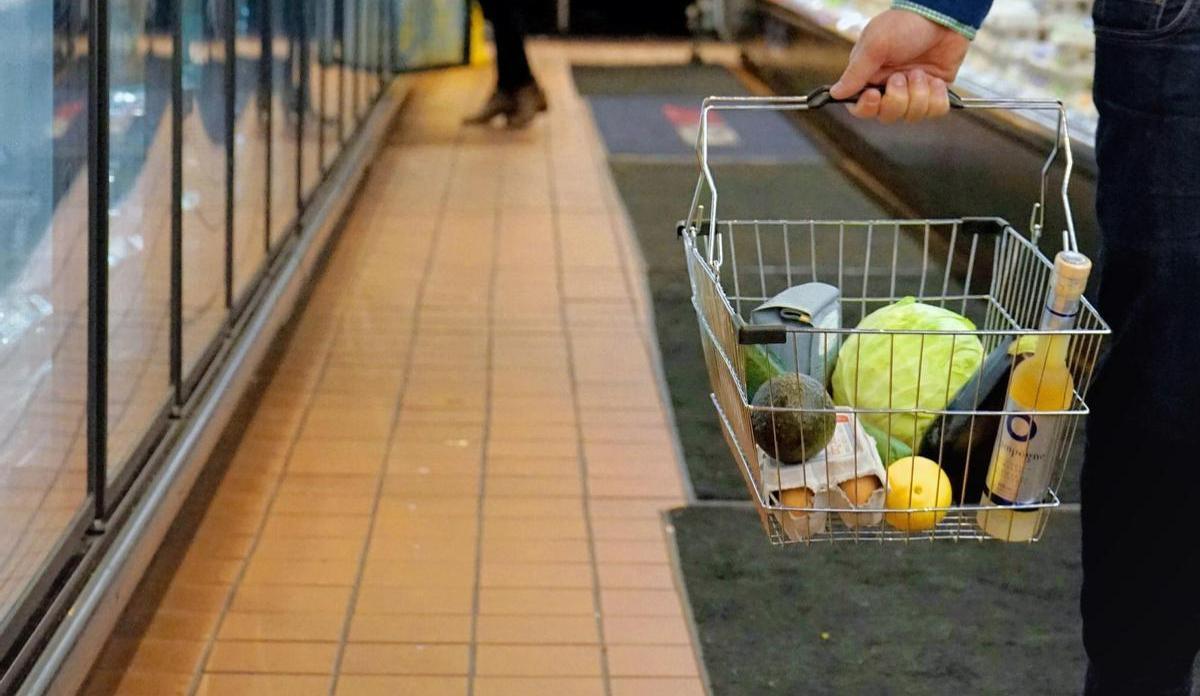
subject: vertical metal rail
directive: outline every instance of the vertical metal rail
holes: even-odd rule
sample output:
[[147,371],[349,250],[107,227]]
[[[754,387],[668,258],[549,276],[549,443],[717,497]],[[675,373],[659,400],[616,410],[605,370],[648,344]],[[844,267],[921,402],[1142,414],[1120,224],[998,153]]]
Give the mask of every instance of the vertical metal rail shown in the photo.
[[361,7],[361,0],[350,0],[353,5],[353,44],[351,67],[352,65],[352,78],[351,103],[353,119],[350,132],[356,131],[360,115],[359,102],[359,85],[360,41],[361,37],[359,30],[361,23],[360,17]]
[[223,0],[227,18],[224,38],[226,45],[224,84],[225,100],[226,177],[225,186],[226,203],[225,220],[225,300],[227,324],[234,304],[235,271],[234,266],[234,228],[235,222],[234,207],[235,203],[236,111],[235,107],[237,54],[236,37],[237,9],[235,0]]
[[93,497],[93,531],[102,531],[106,505],[107,459],[108,275],[109,215],[109,94],[108,71],[109,21],[107,0],[91,0],[89,29],[91,48],[91,60],[89,66],[89,112],[88,175],[89,195],[87,355],[87,486]]
[[172,58],[172,98],[171,219],[170,270],[170,341],[169,372],[177,406],[183,402],[182,273],[182,198],[183,192],[182,169],[182,143],[183,101],[182,78],[183,60],[182,11],[181,2],[171,2]]

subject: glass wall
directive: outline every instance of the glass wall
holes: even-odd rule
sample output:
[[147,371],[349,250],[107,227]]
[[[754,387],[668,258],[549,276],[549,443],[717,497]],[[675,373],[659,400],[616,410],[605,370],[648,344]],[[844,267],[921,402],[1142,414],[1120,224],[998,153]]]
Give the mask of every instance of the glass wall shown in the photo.
[[262,60],[269,45],[267,3],[260,0],[237,0],[235,7],[235,57],[234,160],[236,164],[233,173],[233,299],[235,308],[242,306],[248,291],[263,266],[268,247],[267,224],[267,195],[266,187],[270,141],[268,129],[271,110],[271,83],[270,62]]
[[86,298],[88,210],[87,128],[89,50],[85,1],[0,3],[0,82],[7,96],[0,105],[0,311],[0,521],[0,617],[9,617],[17,598],[48,559],[72,518],[86,504],[85,413],[87,362],[87,313]]
[[171,124],[171,26],[150,13],[152,0],[113,0],[110,4],[108,65],[109,69],[108,117],[109,121],[108,334],[108,454],[110,478],[117,476],[147,433],[146,425],[163,415],[171,397],[169,323],[170,294],[172,129]]
[[209,0],[179,0],[182,42],[181,77],[182,194],[179,202],[182,230],[182,374],[187,381],[207,358],[227,315],[225,280],[227,212],[226,172],[227,44],[225,38],[233,18],[229,13],[230,2]]
[[195,386],[214,369],[232,320],[248,309],[306,202],[359,127],[380,90],[383,55],[391,55],[411,0],[33,0],[0,0],[0,84],[8,97],[0,103],[0,653],[7,654],[64,585],[69,560],[106,527],[113,510],[154,471],[152,453],[193,399]]

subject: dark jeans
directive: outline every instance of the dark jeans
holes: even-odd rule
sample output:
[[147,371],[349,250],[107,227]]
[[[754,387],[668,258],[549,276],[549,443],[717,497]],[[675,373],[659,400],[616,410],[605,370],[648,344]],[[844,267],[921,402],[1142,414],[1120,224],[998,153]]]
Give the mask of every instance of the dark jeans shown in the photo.
[[1200,645],[1200,322],[1195,305],[1200,298],[1200,0],[1097,0],[1094,9],[1097,39],[1095,97],[1100,113],[1096,152],[1099,166],[1097,208],[1102,237],[1099,309],[1114,331],[1093,390],[1087,453],[1083,474],[1083,634],[1089,661],[1086,694],[1188,695],[1194,661]]
[[497,90],[510,93],[534,82],[525,49],[525,31],[520,5],[522,0],[479,0],[485,16],[492,26],[494,43],[496,48],[497,77]]

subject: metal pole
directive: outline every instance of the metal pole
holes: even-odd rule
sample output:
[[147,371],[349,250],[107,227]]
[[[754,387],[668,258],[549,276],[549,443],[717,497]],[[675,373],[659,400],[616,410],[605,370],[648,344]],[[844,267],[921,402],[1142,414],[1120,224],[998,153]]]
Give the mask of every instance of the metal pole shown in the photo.
[[93,497],[94,511],[93,531],[102,531],[106,514],[107,452],[108,282],[109,209],[109,92],[108,73],[109,21],[107,0],[90,0],[89,41],[92,49],[89,70],[89,113],[88,174],[89,196],[87,353],[88,357],[87,396],[87,485]]

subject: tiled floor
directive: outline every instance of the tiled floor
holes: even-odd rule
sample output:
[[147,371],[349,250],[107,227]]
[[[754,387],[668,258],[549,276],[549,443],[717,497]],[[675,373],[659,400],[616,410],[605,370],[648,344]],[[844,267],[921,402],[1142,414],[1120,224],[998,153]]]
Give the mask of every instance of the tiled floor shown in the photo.
[[88,694],[404,694],[686,696],[705,693],[659,512],[684,502],[685,488],[654,362],[642,277],[588,111],[571,84],[568,65],[574,55],[596,60],[682,59],[686,49],[620,51],[604,45],[535,45],[533,59],[553,108],[526,133],[462,129],[459,120],[485,96],[491,77],[484,69],[427,74],[375,167],[291,343],[191,542],[159,603],[143,626],[124,625],[110,641],[86,690]]

